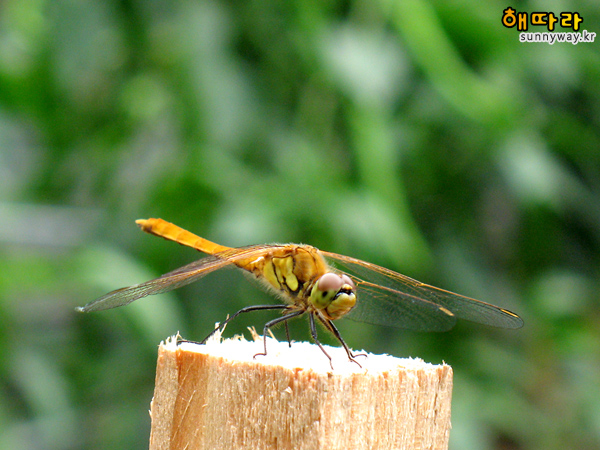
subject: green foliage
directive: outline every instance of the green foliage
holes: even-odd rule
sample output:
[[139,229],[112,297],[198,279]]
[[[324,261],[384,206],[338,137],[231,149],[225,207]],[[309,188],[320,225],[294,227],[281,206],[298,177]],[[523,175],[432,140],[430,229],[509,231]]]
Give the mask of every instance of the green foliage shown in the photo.
[[[600,237],[600,55],[595,44],[519,44],[517,31],[501,26],[503,4],[420,0],[364,2],[250,0],[246,1],[51,2],[6,0],[0,7],[0,218],[0,447],[14,449],[145,448],[149,434],[148,406],[153,390],[156,344],[179,329],[189,339],[202,339],[217,321],[246,304],[271,301],[257,288],[232,272],[212,276],[172,294],[147,299],[117,310],[77,316],[73,308],[116,288],[143,281],[198,258],[191,251],[138,232],[134,219],[159,216],[219,243],[233,246],[267,242],[303,242],[384,265],[423,281],[517,311],[527,325],[520,331],[493,330],[463,322],[446,334],[421,334],[341,321],[340,328],[351,347],[451,363],[455,372],[451,449],[591,449],[600,447],[600,324],[598,288]],[[579,11],[585,29],[595,33],[600,9],[590,3],[585,10],[565,3],[563,11]],[[259,314],[227,329],[232,333],[263,323]],[[291,328],[307,339],[303,327]]]

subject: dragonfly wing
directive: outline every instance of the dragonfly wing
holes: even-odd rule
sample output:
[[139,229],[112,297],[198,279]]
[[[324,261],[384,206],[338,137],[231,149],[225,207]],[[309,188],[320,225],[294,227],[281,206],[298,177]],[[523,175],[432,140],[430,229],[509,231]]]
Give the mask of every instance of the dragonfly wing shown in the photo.
[[382,286],[355,279],[357,284],[357,304],[346,316],[356,321],[421,331],[444,331],[453,327],[456,322],[456,317],[448,310],[436,304],[413,295],[408,294],[392,289],[383,288]]
[[81,307],[75,308],[81,312],[88,312],[109,309],[126,305],[138,299],[151,295],[167,292],[191,283],[211,272],[231,263],[215,256],[209,256],[163,275],[158,278],[139,284],[115,290]]
[[501,328],[515,329],[523,326],[523,321],[519,316],[512,312],[494,305],[463,296],[425,284],[421,284],[420,289],[428,294],[428,298],[450,310],[456,317],[478,323]]
[[349,313],[349,317],[366,322],[425,331],[443,331],[452,327],[457,318],[502,328],[520,328],[523,324],[522,319],[514,313],[496,306],[431,286],[382,267],[350,257],[322,251],[324,256],[334,260],[335,265],[357,279],[358,291],[358,305]]
[[138,299],[151,295],[163,293],[173,290],[191,283],[220,268],[231,266],[241,260],[260,256],[268,248],[277,247],[261,245],[228,250],[196,261],[147,282],[115,290],[81,307],[75,309],[80,312],[87,312],[110,309],[128,304]]

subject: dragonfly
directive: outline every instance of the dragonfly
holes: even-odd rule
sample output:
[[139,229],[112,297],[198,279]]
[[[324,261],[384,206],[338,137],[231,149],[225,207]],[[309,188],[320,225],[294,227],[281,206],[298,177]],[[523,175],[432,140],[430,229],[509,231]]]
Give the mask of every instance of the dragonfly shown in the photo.
[[291,318],[308,315],[311,337],[331,363],[332,359],[318,339],[317,323],[321,324],[340,342],[350,361],[360,365],[334,324],[335,320],[345,317],[361,322],[421,331],[446,331],[453,327],[459,318],[499,328],[516,329],[523,326],[523,320],[516,314],[506,309],[428,285],[386,268],[351,257],[320,250],[310,245],[298,244],[270,244],[231,248],[214,243],[162,219],[137,219],[136,224],[145,232],[199,250],[208,256],[146,282],[115,290],[75,310],[81,312],[89,312],[121,307],[146,296],[168,292],[196,281],[214,271],[227,267],[235,266],[249,273],[283,300],[282,304],[246,306],[224,320],[200,343],[204,343],[218,331],[222,331],[226,324],[241,314],[261,310],[281,310],[282,314],[264,324],[263,333],[264,351],[254,356],[267,354],[267,334],[273,326],[285,323],[288,341],[291,345],[287,323]]

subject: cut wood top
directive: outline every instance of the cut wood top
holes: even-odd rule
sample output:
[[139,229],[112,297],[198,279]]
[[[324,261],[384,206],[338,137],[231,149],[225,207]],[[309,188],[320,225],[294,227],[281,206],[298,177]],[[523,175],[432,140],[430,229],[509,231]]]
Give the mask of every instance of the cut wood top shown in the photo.
[[432,365],[418,359],[369,354],[358,358],[363,368],[349,361],[343,348],[325,347],[333,359],[333,371],[327,358],[315,344],[293,342],[292,346],[269,338],[267,344],[268,356],[253,356],[263,350],[262,341],[250,342],[240,339],[229,339],[222,342],[217,338],[204,345],[183,342],[178,346],[173,338],[160,345],[157,369],[157,382],[151,410],[152,422],[151,449],[328,449],[446,449],[449,435],[452,371],[449,365]]

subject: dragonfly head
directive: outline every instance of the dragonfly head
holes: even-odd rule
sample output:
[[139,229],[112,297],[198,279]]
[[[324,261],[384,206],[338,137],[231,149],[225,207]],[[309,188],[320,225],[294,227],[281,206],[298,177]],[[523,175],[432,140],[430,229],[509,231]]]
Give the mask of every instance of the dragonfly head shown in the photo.
[[310,304],[316,309],[323,313],[326,318],[333,320],[341,317],[349,312],[354,306],[356,302],[356,287],[353,281],[347,275],[330,272],[323,275],[317,280],[312,289],[309,299]]

